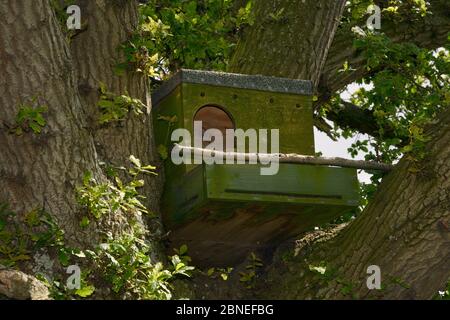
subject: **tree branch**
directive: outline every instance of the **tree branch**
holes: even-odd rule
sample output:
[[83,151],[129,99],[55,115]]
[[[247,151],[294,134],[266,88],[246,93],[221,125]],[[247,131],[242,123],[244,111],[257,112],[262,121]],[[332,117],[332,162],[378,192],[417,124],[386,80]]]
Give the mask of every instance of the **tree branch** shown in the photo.
[[[450,28],[450,2],[447,0],[430,0],[430,10],[432,13],[423,18],[410,21],[405,20],[400,23],[391,19],[382,17],[381,32],[385,33],[394,43],[411,42],[422,48],[435,49],[445,45]],[[364,67],[366,63],[365,59],[362,53],[358,51],[353,47],[354,35],[351,29],[355,25],[346,25],[338,30],[329,51],[326,63],[323,70],[320,84],[321,90],[321,94],[333,93],[343,88],[347,85],[361,78],[368,73]],[[338,72],[343,66],[346,61],[355,71],[342,73]],[[363,25],[365,21],[359,24]]]
[[[326,118],[340,125],[341,127],[355,129],[356,127],[358,132],[375,137],[380,137],[380,126],[377,122],[376,118],[371,110],[364,110],[349,102],[342,101],[338,107],[327,111]],[[406,136],[398,136],[390,125],[384,124],[382,128],[383,134],[383,138],[397,138],[401,140],[401,145],[406,145],[409,138]],[[331,128],[321,127],[316,126],[318,129],[326,133],[328,133]],[[316,117],[318,118],[315,123],[320,123],[320,117]]]
[[260,162],[277,161],[281,163],[303,164],[312,165],[337,166],[341,167],[352,168],[367,170],[376,170],[386,172],[391,171],[394,167],[393,165],[389,164],[370,161],[353,160],[335,157],[332,158],[328,157],[318,157],[293,154],[283,154],[247,153],[225,152],[214,150],[183,146],[175,143],[175,152],[184,151],[193,152],[194,156],[202,157],[203,159],[215,157],[216,158],[239,160],[247,162],[256,160]]
[[[353,46],[354,35],[351,29],[354,25],[346,25],[338,30],[331,46],[321,77],[319,88],[319,98],[315,106],[316,111],[322,105],[328,102],[332,95],[349,84],[367,75],[369,71],[365,69],[366,62],[362,52],[358,52]],[[446,0],[430,0],[430,14],[423,18],[409,21],[406,19],[400,23],[387,18],[382,18],[382,30],[394,43],[411,42],[422,48],[435,49],[445,45],[450,28],[450,2]],[[361,110],[352,104],[346,102],[340,109],[329,113],[327,118],[344,127],[349,127],[363,133],[376,136],[378,129],[375,125],[374,117],[370,112]],[[353,72],[339,72],[347,61]],[[391,132],[391,128],[385,128],[385,132]]]

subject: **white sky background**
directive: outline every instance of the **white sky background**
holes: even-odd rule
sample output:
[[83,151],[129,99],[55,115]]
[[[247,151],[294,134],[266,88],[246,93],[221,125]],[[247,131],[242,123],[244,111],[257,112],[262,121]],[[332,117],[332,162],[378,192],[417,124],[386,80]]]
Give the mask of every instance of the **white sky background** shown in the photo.
[[[347,150],[354,143],[359,139],[364,139],[368,136],[361,134],[359,134],[351,138],[347,139],[340,138],[338,141],[334,141],[329,138],[326,134],[314,128],[315,140],[315,144],[316,152],[322,152],[324,157],[340,157],[350,159],[352,159],[350,155]],[[357,90],[360,86],[356,84],[352,84],[348,86],[348,90],[341,95],[342,99],[349,100],[351,94]],[[368,174],[363,171],[358,171],[358,177],[360,181],[366,183],[370,183],[370,174]],[[364,160],[364,154],[360,152],[355,159],[360,160]],[[370,85],[365,88],[369,89]]]

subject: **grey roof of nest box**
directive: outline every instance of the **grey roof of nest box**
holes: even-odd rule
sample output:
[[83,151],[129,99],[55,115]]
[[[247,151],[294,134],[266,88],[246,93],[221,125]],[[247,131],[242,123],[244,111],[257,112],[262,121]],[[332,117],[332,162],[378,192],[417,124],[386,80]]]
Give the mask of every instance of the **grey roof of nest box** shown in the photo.
[[302,95],[313,95],[312,81],[283,78],[258,75],[250,75],[230,73],[182,69],[171,78],[163,83],[152,95],[152,104],[156,105],[182,83],[200,84],[225,87],[248,89],[263,91],[282,93],[288,93]]

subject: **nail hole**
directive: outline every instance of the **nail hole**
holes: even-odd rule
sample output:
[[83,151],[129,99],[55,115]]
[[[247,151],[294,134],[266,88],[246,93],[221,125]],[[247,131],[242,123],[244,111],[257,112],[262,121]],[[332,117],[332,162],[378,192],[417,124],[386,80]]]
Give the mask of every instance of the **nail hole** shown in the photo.
[[272,97],[269,101],[270,103],[274,103],[274,99]]
[[201,97],[205,97],[205,93],[203,92],[201,92],[200,95]]

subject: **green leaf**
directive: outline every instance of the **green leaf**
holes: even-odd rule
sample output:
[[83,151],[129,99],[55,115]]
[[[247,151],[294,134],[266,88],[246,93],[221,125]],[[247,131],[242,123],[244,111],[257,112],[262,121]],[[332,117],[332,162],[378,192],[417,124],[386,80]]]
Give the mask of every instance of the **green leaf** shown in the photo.
[[134,180],[130,182],[130,186],[135,187],[133,188],[138,188],[143,187],[145,183],[144,180]]
[[105,94],[107,93],[106,84],[102,82],[99,82],[99,90],[101,94]]
[[38,123],[37,124],[43,127],[46,125],[46,121],[42,115],[41,114],[37,114],[34,120]]
[[115,103],[113,101],[107,100],[99,100],[98,102],[98,106],[102,108],[113,108],[115,107]]
[[41,128],[38,124],[34,122],[30,122],[29,125],[29,126],[35,134],[39,134],[41,132]]
[[168,157],[168,151],[167,147],[161,144],[157,147],[157,151],[160,156],[162,160],[166,160]]
[[309,268],[310,271],[316,272],[320,274],[324,275],[327,269],[326,267],[318,266],[314,266],[310,265]]
[[21,127],[17,127],[15,130],[15,134],[18,136],[21,136],[23,133],[23,129]]
[[139,168],[142,166],[141,163],[142,162],[133,155],[132,154],[129,158],[129,159],[133,165],[134,165]]
[[60,250],[58,254],[58,258],[62,266],[68,266],[69,262],[69,256],[66,250]]
[[87,286],[85,286],[75,291],[75,294],[83,298],[89,297],[90,296],[94,293],[95,289],[95,287],[91,285]]
[[188,246],[185,244],[183,244],[180,248],[179,250],[179,254],[182,255],[186,254],[188,250]]
[[173,257],[172,255],[171,261],[172,259],[172,264],[174,267],[178,265],[181,261],[180,257],[178,255],[174,255]]
[[88,226],[90,223],[90,221],[88,217],[84,216],[81,221],[80,223],[80,227],[84,228]]
[[154,166],[149,165],[141,167],[141,169],[146,170],[156,170],[156,167]]
[[12,260],[15,261],[24,261],[29,260],[32,258],[28,255],[24,254],[20,254],[18,255],[13,257]]
[[92,173],[88,171],[86,172],[85,173],[83,177],[83,185],[88,186],[86,185],[90,185],[89,184],[92,179]]
[[25,221],[28,226],[31,227],[37,226],[41,224],[41,222],[40,218],[41,218],[40,214],[40,210],[35,209],[33,210],[32,210],[25,215]]
[[75,250],[72,252],[74,256],[81,258],[85,258],[86,256],[84,252],[80,250]]
[[185,264],[181,262],[177,264],[175,268],[176,271],[183,269],[185,266]]

